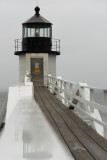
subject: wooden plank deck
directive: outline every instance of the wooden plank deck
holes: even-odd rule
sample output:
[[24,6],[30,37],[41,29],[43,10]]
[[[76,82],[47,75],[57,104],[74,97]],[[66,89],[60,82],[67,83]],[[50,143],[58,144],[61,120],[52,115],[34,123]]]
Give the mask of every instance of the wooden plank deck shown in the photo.
[[63,105],[53,94],[49,92],[47,88],[38,86],[35,86],[34,90],[34,94],[35,98],[44,114],[48,120],[55,131],[62,140],[65,143],[76,160],[107,160],[107,140],[106,140],[98,134],[90,127],[70,110]]

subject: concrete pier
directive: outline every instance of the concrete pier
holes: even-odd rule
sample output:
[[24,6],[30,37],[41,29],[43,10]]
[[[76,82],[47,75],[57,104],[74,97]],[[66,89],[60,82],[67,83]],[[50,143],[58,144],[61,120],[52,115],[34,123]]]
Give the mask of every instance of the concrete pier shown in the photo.
[[33,159],[37,160],[40,159],[40,160],[44,159],[59,160],[59,159],[63,160],[67,159],[68,160],[74,160],[74,159],[69,150],[63,141],[60,140],[58,136],[54,131],[45,117],[39,106],[35,100],[33,96],[33,86],[27,86],[21,85],[23,86],[17,85],[19,86],[14,86],[9,88],[8,102],[7,105],[6,124],[0,135],[0,148],[1,152],[0,154],[0,158],[4,160],[22,160],[26,159],[29,160]]

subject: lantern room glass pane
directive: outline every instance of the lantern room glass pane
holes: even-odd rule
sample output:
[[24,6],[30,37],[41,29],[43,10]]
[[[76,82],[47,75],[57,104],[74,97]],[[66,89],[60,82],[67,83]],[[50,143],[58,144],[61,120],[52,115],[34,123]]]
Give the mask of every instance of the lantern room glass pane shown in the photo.
[[24,32],[23,36],[24,38],[27,37],[27,29],[28,28],[24,27]]
[[50,28],[48,28],[48,37],[50,37]]
[[48,28],[45,28],[45,37],[48,37]]
[[40,37],[40,29],[37,27],[35,30],[35,37]]
[[40,37],[44,37],[44,33],[43,28],[40,28]]
[[35,28],[31,28],[31,37],[35,37]]
[[31,37],[31,33],[30,30],[32,29],[28,28],[28,33],[27,37]]

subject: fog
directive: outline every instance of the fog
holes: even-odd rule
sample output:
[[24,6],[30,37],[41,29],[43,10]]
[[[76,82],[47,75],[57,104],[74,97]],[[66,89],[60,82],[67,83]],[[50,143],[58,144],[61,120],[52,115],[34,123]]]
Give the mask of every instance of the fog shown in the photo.
[[[53,23],[53,38],[57,38],[61,40],[61,55],[57,57],[57,75],[61,76],[65,79],[69,81],[80,82],[86,82],[90,85],[100,88],[107,88],[107,75],[106,77],[107,69],[107,52],[107,1],[105,0],[57,0],[39,0],[39,5],[41,9],[40,14]],[[34,15],[34,8],[36,5],[36,0],[10,0],[8,1],[4,0],[0,0],[0,57],[1,55],[0,62],[0,88],[8,88],[8,86],[18,83],[18,56],[14,56],[14,39],[22,37],[22,28],[21,23],[29,18]]]

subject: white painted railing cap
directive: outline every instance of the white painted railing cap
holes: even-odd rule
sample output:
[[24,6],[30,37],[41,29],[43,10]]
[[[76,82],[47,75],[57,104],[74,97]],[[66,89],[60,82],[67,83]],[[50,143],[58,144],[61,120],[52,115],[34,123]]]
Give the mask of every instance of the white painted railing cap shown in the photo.
[[83,87],[88,86],[87,83],[83,82],[79,82],[79,85]]
[[62,81],[62,77],[61,76],[57,76],[57,79],[61,79]]

